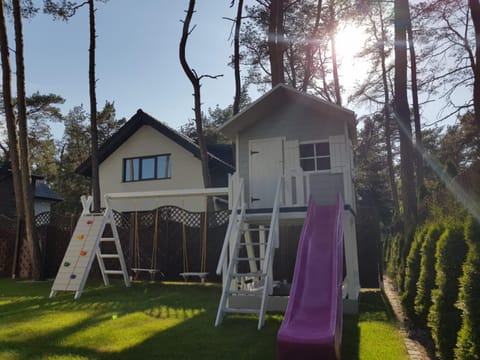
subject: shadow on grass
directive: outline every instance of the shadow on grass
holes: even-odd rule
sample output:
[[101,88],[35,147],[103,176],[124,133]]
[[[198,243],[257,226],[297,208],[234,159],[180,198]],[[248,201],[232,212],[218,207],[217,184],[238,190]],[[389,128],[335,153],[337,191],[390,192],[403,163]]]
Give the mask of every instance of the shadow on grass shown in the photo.
[[[5,356],[15,359],[73,358],[78,359],[147,359],[151,358],[172,359],[275,359],[276,343],[276,336],[281,320],[281,315],[267,316],[266,327],[261,331],[256,331],[258,318],[251,316],[228,316],[220,328],[213,327],[220,291],[218,286],[204,286],[164,285],[157,283],[134,283],[132,289],[126,289],[121,285],[115,285],[108,288],[89,286],[79,300],[75,301],[72,293],[61,293],[52,299],[39,296],[38,286],[46,291],[49,285],[25,286],[15,285],[25,291],[20,291],[12,285],[11,292],[0,292],[0,301],[4,300],[0,307],[0,333],[2,326],[25,326],[42,327],[41,321],[56,321],[61,315],[80,313],[82,318],[69,320],[68,324],[50,327],[46,326],[35,337],[19,334],[18,338],[11,336],[0,341],[0,357]],[[117,320],[108,326],[124,326],[130,324],[137,326],[141,336],[132,339],[132,345],[117,352],[103,348],[105,341],[99,341],[101,346],[95,347],[96,341],[81,341],[85,334],[95,334],[113,319],[112,313]],[[174,324],[161,330],[155,324],[164,321]],[[117,347],[122,347],[115,338]],[[124,334],[132,329],[125,328]],[[111,334],[104,335],[108,339]],[[135,321],[129,322],[132,317]]]
[[[46,319],[53,321],[63,315],[67,317],[71,313],[82,313],[81,317],[64,325],[47,327],[35,337],[0,339],[0,354],[12,354],[11,359],[37,359],[54,358],[122,360],[123,359],[256,359],[267,360],[276,358],[276,337],[283,315],[267,315],[265,327],[260,331],[256,330],[258,319],[254,316],[228,315],[220,327],[214,328],[214,323],[221,290],[219,286],[212,286],[151,283],[133,283],[132,288],[127,289],[119,283],[107,288],[90,284],[80,299],[75,301],[72,293],[61,293],[52,299],[48,298],[50,284],[20,286],[9,284],[3,288],[4,281],[0,279],[0,333],[3,326],[9,327],[18,325],[24,321],[40,322]],[[342,354],[343,359],[354,360],[360,358],[360,323],[371,321],[392,322],[392,312],[380,290],[362,292],[360,300],[360,316],[344,315]],[[116,334],[125,336],[121,340],[112,338],[114,345],[110,348],[107,340]],[[165,327],[162,322],[170,322]],[[94,337],[98,337],[100,341],[95,341]]]

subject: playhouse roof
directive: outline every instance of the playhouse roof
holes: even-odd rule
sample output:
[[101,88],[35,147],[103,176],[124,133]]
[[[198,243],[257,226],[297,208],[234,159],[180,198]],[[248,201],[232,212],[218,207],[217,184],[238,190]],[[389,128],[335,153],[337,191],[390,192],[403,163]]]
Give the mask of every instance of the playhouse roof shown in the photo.
[[[139,129],[145,125],[151,127],[170,139],[198,158],[200,158],[199,146],[193,140],[154,118],[148,114],[139,109],[135,115],[128,121],[110,138],[99,148],[99,165],[107,158]],[[217,155],[222,150],[216,149],[212,152],[209,148],[208,155],[210,168],[218,167],[230,172],[234,170],[234,165],[223,160],[229,156]],[[89,156],[76,170],[77,173],[91,177],[91,159]]]
[[258,121],[264,118],[266,114],[271,112],[288,103],[297,103],[313,109],[327,115],[331,115],[340,120],[347,121],[349,126],[355,127],[355,116],[354,112],[338,105],[321,99],[317,97],[297,90],[284,84],[278,84],[273,88],[248,106],[225,123],[220,127],[220,131],[230,138],[233,139],[237,133],[249,127]]

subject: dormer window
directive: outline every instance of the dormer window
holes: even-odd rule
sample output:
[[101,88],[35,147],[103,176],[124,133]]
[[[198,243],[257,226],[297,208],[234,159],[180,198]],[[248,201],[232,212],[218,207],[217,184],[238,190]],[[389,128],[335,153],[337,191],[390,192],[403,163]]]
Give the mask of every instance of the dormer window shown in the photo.
[[317,171],[328,170],[331,168],[330,159],[330,149],[328,141],[323,141],[319,142],[300,143],[300,164],[301,168],[305,171]]
[[143,157],[127,158],[123,160],[123,182],[131,182],[148,180],[165,179],[171,178],[171,154],[163,154],[161,155],[145,156]]

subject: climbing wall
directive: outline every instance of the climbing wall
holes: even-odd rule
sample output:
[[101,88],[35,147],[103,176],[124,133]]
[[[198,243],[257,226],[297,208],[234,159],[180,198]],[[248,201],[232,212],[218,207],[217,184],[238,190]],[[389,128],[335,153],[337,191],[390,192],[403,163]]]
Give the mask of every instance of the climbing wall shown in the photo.
[[61,264],[52,287],[52,292],[57,291],[81,291],[84,285],[94,258],[97,245],[104,227],[104,216],[100,214],[87,214],[80,217],[72,236],[71,240]]

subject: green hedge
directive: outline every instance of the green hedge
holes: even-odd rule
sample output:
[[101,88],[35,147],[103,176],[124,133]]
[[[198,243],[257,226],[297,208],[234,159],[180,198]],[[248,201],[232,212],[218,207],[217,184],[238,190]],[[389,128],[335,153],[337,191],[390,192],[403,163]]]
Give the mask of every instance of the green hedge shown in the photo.
[[428,226],[428,230],[421,248],[420,272],[417,284],[417,289],[414,302],[415,306],[414,307],[416,316],[416,320],[419,326],[427,327],[427,320],[428,312],[432,304],[431,293],[435,285],[435,253],[438,240],[444,231],[444,225],[439,223],[433,223]]
[[387,242],[387,250],[388,248],[387,257],[387,264],[386,271],[388,275],[393,282],[394,286],[398,289],[400,288],[399,283],[403,269],[401,266],[401,251],[403,244],[403,236],[399,233],[388,237]]
[[436,250],[436,261],[435,268],[436,272],[435,283],[437,288],[432,291],[432,305],[429,312],[428,319],[428,325],[431,330],[431,334],[434,341],[437,355],[442,360],[452,360],[457,339],[457,334],[461,325],[461,312],[455,305],[458,299],[459,279],[462,273],[462,265],[465,259],[467,248],[463,234],[463,226],[457,223],[452,223],[446,226],[446,230],[439,239]]
[[463,266],[463,274],[460,280],[461,285],[458,305],[462,312],[462,323],[461,328],[458,334],[457,346],[455,350],[455,359],[462,360],[476,360],[480,359],[480,224],[471,217],[467,219],[465,226],[465,239],[468,245],[468,251],[467,258]]
[[404,291],[401,297],[401,302],[405,312],[409,319],[416,322],[416,316],[414,308],[414,303],[417,291],[417,282],[419,278],[421,255],[421,250],[428,230],[428,226],[424,226],[416,232],[413,242],[410,247],[410,250],[406,260],[405,276]]

